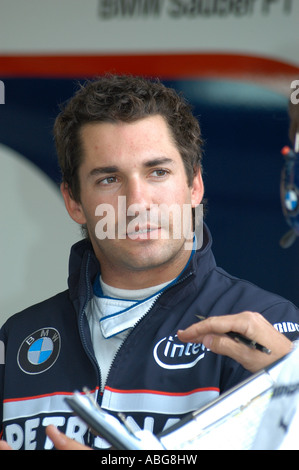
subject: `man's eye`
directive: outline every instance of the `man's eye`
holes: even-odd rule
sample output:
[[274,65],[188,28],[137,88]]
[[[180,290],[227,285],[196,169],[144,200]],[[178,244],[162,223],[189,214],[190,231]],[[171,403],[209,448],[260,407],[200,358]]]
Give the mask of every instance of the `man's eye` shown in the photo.
[[157,169],[152,172],[153,176],[159,177],[163,177],[167,175],[169,172],[165,169]]
[[107,185],[117,182],[117,178],[113,176],[108,176],[110,177],[107,177],[99,181],[98,180],[98,184]]

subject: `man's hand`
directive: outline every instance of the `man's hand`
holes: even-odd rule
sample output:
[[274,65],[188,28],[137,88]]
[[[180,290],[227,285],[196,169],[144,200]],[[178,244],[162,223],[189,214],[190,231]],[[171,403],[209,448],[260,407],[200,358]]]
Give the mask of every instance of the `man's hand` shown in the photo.
[[[62,433],[53,425],[49,425],[46,429],[46,433],[53,443],[56,450],[92,450],[91,448],[79,443]],[[0,440],[0,450],[12,450],[8,443]]]
[[59,431],[54,425],[49,425],[46,429],[46,433],[49,438],[50,438],[54,445],[55,449],[60,450],[92,450],[91,448],[79,443],[72,439],[71,439],[64,434]]
[[6,441],[0,440],[0,451],[3,450],[12,450],[11,448]]
[[[178,330],[178,337],[181,341],[186,342],[200,343],[215,353],[228,356],[240,363],[244,368],[252,372],[256,372],[284,356],[291,351],[292,346],[292,342],[279,332],[259,313],[246,311],[238,314],[231,315],[210,317],[198,323],[194,324],[185,330]],[[241,334],[261,344],[271,350],[271,354],[266,354],[237,342],[226,335],[230,330]]]

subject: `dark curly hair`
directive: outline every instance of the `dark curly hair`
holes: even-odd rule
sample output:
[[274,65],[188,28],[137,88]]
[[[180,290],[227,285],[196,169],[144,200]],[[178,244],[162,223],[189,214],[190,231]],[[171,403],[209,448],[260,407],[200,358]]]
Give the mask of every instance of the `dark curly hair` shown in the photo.
[[194,174],[201,168],[202,152],[202,144],[201,133],[198,121],[193,115],[190,106],[181,95],[174,90],[165,86],[158,79],[150,80],[142,77],[123,75],[113,75],[109,74],[87,82],[79,87],[78,91],[62,108],[54,123],[54,135],[60,168],[62,173],[62,181],[66,183],[73,199],[80,202],[80,187],[78,175],[78,169],[83,159],[80,131],[85,124],[93,122],[133,122],[149,116],[160,115],[164,118],[169,128],[173,139],[180,153],[185,167],[188,184],[192,185]]

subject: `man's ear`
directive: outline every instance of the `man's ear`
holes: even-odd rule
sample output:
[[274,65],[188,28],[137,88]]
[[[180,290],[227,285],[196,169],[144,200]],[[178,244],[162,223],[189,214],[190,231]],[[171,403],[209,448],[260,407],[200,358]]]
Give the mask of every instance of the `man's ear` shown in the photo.
[[201,171],[202,170],[198,170],[194,177],[192,186],[191,197],[191,203],[193,208],[197,206],[202,202],[204,194],[204,186]]
[[65,204],[67,210],[71,218],[76,222],[81,225],[85,224],[86,223],[86,219],[84,213],[81,203],[74,200],[71,193],[70,189],[67,184],[63,182],[62,184],[61,182],[60,188]]

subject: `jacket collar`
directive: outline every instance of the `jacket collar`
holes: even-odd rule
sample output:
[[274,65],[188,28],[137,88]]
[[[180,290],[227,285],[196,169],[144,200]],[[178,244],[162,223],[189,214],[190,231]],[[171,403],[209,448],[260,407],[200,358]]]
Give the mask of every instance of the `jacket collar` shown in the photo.
[[92,298],[92,284],[100,269],[99,263],[96,257],[91,243],[87,238],[74,244],[71,249],[69,260],[69,271],[68,284],[70,293],[70,297],[73,302],[80,299],[80,304],[86,302]]
[[[70,297],[73,302],[79,302],[78,306],[80,310],[88,300],[92,299],[93,291],[92,285],[96,276],[100,270],[100,265],[95,255],[90,241],[85,239],[78,242],[72,246],[69,261],[69,273],[68,284],[70,293]],[[203,240],[202,247],[197,250],[187,266],[184,270],[181,276],[183,277],[190,274],[196,274],[197,282],[202,280],[216,265],[214,257],[211,249],[212,245],[212,236],[205,222],[203,228]]]
[[194,273],[196,272],[200,279],[204,278],[210,271],[216,267],[216,262],[212,250],[212,237],[210,232],[206,224],[204,222],[203,227],[203,240],[202,245],[196,252],[191,261],[190,266],[191,271]]

